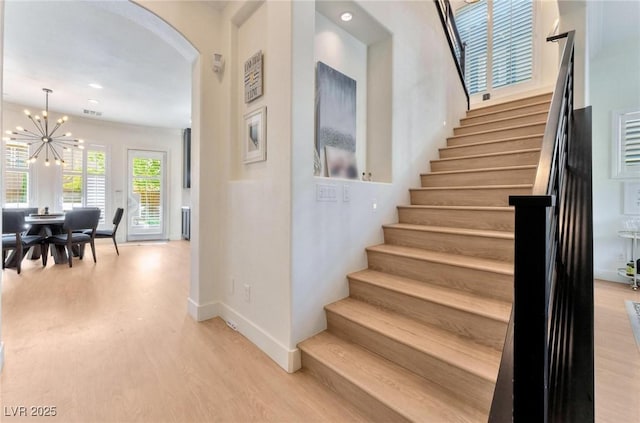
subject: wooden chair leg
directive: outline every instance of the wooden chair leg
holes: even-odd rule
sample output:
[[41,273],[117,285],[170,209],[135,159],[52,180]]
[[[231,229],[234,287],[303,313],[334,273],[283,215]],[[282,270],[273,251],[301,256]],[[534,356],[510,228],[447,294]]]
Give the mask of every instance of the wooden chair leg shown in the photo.
[[20,242],[21,243],[17,243],[16,252],[17,266],[17,273],[20,274],[21,272],[21,265],[23,257],[23,252],[22,243]]
[[115,234],[112,238],[117,254],[118,256],[119,254],[118,246],[116,241]]
[[93,256],[94,263],[97,263],[96,256],[94,240],[92,239],[91,238],[90,244]]
[[67,255],[69,267],[72,267],[73,253],[73,251],[72,244],[68,243],[70,244],[67,244]]
[[43,243],[41,246],[41,251],[42,261],[43,267],[46,267],[48,259],[49,248],[47,243]]

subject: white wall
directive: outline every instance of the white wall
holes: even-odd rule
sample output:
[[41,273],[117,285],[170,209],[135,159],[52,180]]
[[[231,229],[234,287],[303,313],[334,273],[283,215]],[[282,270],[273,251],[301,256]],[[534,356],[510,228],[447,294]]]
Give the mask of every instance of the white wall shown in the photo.
[[[636,25],[640,17],[640,4],[631,2],[606,2],[604,6],[609,14],[615,14],[620,17],[635,20],[635,30],[613,43],[605,41],[590,59],[589,88],[589,96],[592,106],[593,154],[593,201],[594,223],[594,270],[596,278],[615,281],[626,281],[616,275],[616,268],[623,266],[630,257],[630,242],[616,236],[617,231],[623,229],[624,220],[635,216],[623,216],[623,184],[625,180],[612,178],[612,147],[615,141],[612,137],[612,111],[633,108],[640,109],[640,40],[640,27]],[[638,178],[626,180],[638,182]],[[610,29],[602,28],[605,32]]]
[[[4,362],[4,344],[2,340],[2,273],[0,273],[0,374],[2,370]],[[4,1],[0,0],[0,68],[2,68],[3,60],[3,41],[4,19]],[[2,78],[0,75],[0,92],[2,92],[2,88],[3,84]],[[3,111],[3,105],[0,100],[0,116]],[[0,174],[2,174],[4,163],[0,163]],[[3,223],[0,220],[0,230]]]
[[[397,221],[395,206],[409,203],[408,188],[419,186],[419,173],[429,171],[428,161],[437,156],[437,148],[443,146],[466,109],[466,102],[434,2],[403,2],[384,1],[358,3],[375,19],[391,32],[393,41],[391,97],[387,99],[392,109],[392,153],[393,183],[367,183],[313,177],[314,119],[314,36],[315,10],[313,2],[293,2],[293,103],[291,120],[293,127],[292,156],[292,256],[291,349],[300,341],[324,329],[326,324],[323,306],[348,295],[346,274],[366,267],[365,247],[382,242],[381,224]],[[316,187],[318,183],[335,185],[338,192],[338,202],[316,202]],[[345,185],[350,187],[351,197],[349,202],[343,202],[342,190]]]
[[221,217],[226,213],[221,205],[226,204],[225,191],[217,188],[222,186],[228,171],[224,148],[221,141],[227,133],[228,119],[222,99],[224,95],[224,78],[211,70],[211,56],[213,52],[223,51],[221,39],[221,17],[219,11],[206,2],[161,1],[135,1],[161,18],[183,35],[199,53],[193,68],[192,89],[192,184],[190,192],[191,208],[191,275],[188,304],[190,314],[197,320],[203,320],[216,315],[218,300],[215,283],[226,256],[218,254],[223,244],[224,223]]
[[314,44],[315,62],[320,61],[346,75],[356,81],[356,158],[359,174],[367,171],[367,63],[367,45],[354,37],[336,25],[318,12],[315,19],[315,40]]
[[[290,204],[291,156],[290,152],[291,138],[291,38],[290,21],[291,5],[287,2],[259,2],[255,3],[232,3],[225,9],[223,35],[226,45],[224,54],[232,59],[226,79],[228,95],[225,99],[231,124],[229,132],[223,142],[230,153],[224,158],[230,163],[231,169],[226,186],[228,202],[219,206],[224,210],[225,245],[217,252],[225,256],[225,265],[221,272],[217,287],[221,299],[220,314],[238,325],[240,331],[268,354],[285,369],[290,370],[289,364],[291,351],[288,347],[290,324],[290,232],[291,210]],[[267,106],[267,161],[242,164],[243,114],[263,106]],[[264,95],[248,104],[244,104],[244,62],[259,50],[263,51]],[[249,287],[250,299],[245,298],[245,285]]]
[[[111,228],[111,220],[117,206],[127,210],[127,180],[128,176],[127,149],[162,151],[167,153],[165,195],[166,193],[167,234],[170,239],[180,239],[181,231],[181,223],[180,208],[182,204],[182,129],[157,128],[111,122],[71,115],[69,121],[64,125],[66,130],[83,139],[87,145],[95,144],[107,146],[107,188],[106,227]],[[43,161],[40,160],[34,164],[34,201],[33,206],[42,207],[49,206],[51,211],[61,211],[61,180],[62,176],[60,167],[53,165],[45,168]],[[29,128],[23,111],[27,106],[6,103],[2,115],[4,128],[13,128],[19,125]],[[127,227],[125,219],[118,229],[118,238],[121,242],[127,239]],[[49,111],[54,117],[63,115],[53,110]]]

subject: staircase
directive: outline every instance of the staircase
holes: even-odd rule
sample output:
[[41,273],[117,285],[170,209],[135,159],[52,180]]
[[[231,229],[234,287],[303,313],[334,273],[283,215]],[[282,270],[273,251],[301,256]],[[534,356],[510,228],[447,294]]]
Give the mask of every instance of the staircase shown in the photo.
[[350,297],[325,306],[328,329],[301,343],[303,369],[317,377],[337,393],[353,402],[373,421],[487,422],[511,308],[513,277],[513,210],[508,205],[508,195],[530,194],[535,176],[551,93],[471,110],[447,141],[447,147],[440,149],[440,158],[431,162],[431,173],[421,175],[421,188],[411,189],[411,205],[398,207],[399,223],[383,226],[385,244],[367,248],[368,269],[348,275]]

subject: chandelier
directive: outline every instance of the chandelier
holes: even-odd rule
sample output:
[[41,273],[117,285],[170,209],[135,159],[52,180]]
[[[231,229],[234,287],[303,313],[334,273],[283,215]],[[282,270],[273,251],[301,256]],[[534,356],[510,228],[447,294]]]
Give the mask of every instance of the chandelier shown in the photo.
[[4,140],[21,141],[25,141],[29,146],[36,144],[37,146],[28,159],[29,163],[35,163],[42,152],[45,154],[44,166],[50,166],[50,157],[58,166],[64,163],[61,150],[67,150],[70,148],[75,148],[84,149],[83,139],[71,139],[72,133],[68,132],[66,133],[58,132],[63,125],[68,120],[68,116],[64,116],[50,125],[48,106],[48,97],[52,90],[47,88],[43,88],[45,95],[45,109],[42,113],[42,118],[38,115],[33,116],[29,110],[24,110],[25,115],[30,119],[36,130],[29,130],[17,125],[15,131],[8,130],[6,133],[15,137],[5,137]]

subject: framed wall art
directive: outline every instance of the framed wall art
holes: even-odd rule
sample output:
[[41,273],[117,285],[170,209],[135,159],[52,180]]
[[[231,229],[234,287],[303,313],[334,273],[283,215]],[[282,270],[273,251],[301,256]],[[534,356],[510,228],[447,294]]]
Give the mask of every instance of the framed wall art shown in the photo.
[[243,162],[244,164],[266,160],[266,138],[267,110],[265,106],[245,114],[244,117],[243,150]]
[[[340,177],[357,178],[357,167],[351,163],[350,156],[355,159],[356,145],[356,81],[342,73],[321,62],[317,62],[316,75],[316,154],[320,165],[316,172],[320,176],[331,176],[328,162],[340,163],[341,169],[338,173]],[[327,158],[328,151],[333,157]],[[342,172],[348,168],[348,173]],[[341,149],[344,153],[337,151]]]
[[249,58],[244,64],[244,85],[245,103],[249,103],[262,96],[263,94],[263,56],[262,49]]

